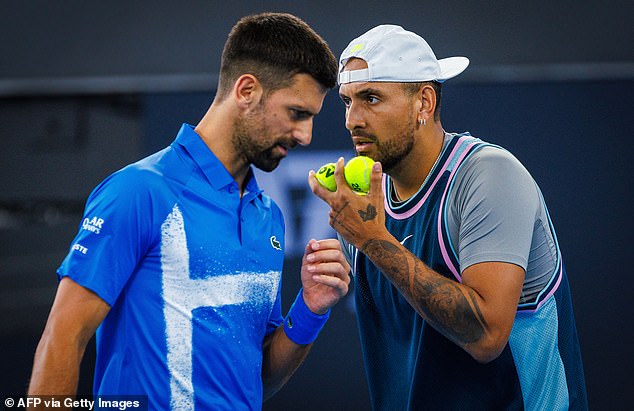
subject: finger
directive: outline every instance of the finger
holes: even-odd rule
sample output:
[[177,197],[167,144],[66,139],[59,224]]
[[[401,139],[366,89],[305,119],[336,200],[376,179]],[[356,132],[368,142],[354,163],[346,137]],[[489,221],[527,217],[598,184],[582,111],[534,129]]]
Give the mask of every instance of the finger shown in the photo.
[[311,263],[315,263],[336,261],[340,261],[341,255],[342,254],[340,250],[332,249],[323,249],[314,251],[310,254],[307,255],[307,261]]
[[334,261],[339,262],[345,266],[349,267],[348,262],[341,248],[341,245],[338,239],[331,238],[317,241],[310,244],[313,253],[307,256],[306,260],[310,263],[327,262]]
[[381,163],[377,161],[373,163],[371,174],[370,183],[370,189],[368,195],[371,197],[375,198],[379,195],[383,199],[382,182],[383,178],[382,167]]
[[311,247],[313,251],[330,249],[341,250],[341,246],[338,239],[334,238],[329,238],[327,239],[315,240],[312,244],[311,242]]
[[317,180],[315,176],[315,171],[310,169],[308,176],[308,183],[312,192],[319,198],[328,203],[328,194],[331,192],[320,184]]
[[345,163],[344,159],[345,158],[341,157],[337,160],[336,164],[334,176],[337,187],[337,192],[344,190],[348,191],[352,191],[345,179],[344,173]]
[[303,260],[307,261],[307,257],[314,252],[313,248],[313,244],[317,241],[314,239],[310,239],[308,243],[307,243],[305,247],[304,252]]
[[333,277],[337,277],[345,282],[349,282],[349,270],[346,270],[347,264],[343,264],[339,262],[324,262],[326,263],[312,264],[305,266],[310,274],[315,275],[324,275]]
[[[337,277],[330,276],[326,275],[314,275],[312,278],[314,282],[328,286],[337,289],[341,295],[347,294],[348,290],[348,283]],[[348,281],[349,283],[349,278]]]
[[335,262],[340,263],[345,266],[347,265],[347,261],[341,249],[341,245],[337,239],[330,238],[330,239],[317,240],[311,239],[306,245],[303,259],[306,264],[317,264],[325,262]]
[[313,253],[306,256],[306,263],[314,265],[321,264],[330,263],[334,263],[345,266],[348,264],[342,252],[337,250],[321,250]]

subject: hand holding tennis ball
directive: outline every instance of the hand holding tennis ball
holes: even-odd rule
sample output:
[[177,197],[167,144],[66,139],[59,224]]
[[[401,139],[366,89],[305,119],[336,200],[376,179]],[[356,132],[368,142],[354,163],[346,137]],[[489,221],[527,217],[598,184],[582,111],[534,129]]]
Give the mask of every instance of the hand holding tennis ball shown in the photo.
[[[357,156],[348,161],[344,168],[344,176],[348,184],[355,193],[361,195],[366,195],[370,188],[370,179],[372,170],[372,166],[374,162],[371,158],[364,156]],[[330,191],[336,191],[337,186],[334,177],[335,163],[328,163],[323,166],[316,172],[315,176],[319,183]]]

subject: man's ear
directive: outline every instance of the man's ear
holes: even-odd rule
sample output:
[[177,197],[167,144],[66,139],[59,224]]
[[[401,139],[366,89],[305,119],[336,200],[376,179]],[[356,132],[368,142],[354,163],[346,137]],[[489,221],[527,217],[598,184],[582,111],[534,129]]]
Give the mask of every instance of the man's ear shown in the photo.
[[236,81],[232,92],[237,104],[241,109],[246,110],[258,104],[262,98],[263,92],[262,86],[258,79],[253,74],[242,74]]
[[435,91],[432,86],[428,84],[424,84],[419,91],[419,98],[421,103],[420,110],[419,114],[421,119],[428,121],[434,117],[434,113],[436,106],[436,95]]

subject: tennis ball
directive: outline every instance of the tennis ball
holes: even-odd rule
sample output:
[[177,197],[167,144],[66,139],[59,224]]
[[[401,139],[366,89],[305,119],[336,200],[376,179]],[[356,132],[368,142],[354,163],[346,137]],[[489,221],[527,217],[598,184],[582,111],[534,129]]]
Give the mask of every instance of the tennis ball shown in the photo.
[[318,169],[318,170],[315,174],[316,179],[319,183],[330,191],[336,191],[337,185],[334,177],[335,167],[335,163],[327,163]]
[[349,160],[344,169],[344,177],[354,192],[360,195],[366,195],[370,188],[370,180],[372,168],[374,162],[371,158],[364,156],[358,156]]

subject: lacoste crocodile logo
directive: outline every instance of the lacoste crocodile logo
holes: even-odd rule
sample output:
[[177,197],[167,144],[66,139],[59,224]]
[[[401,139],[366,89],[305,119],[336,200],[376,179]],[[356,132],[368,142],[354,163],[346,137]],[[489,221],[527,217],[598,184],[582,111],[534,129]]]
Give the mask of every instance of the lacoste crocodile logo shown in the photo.
[[274,235],[270,237],[270,242],[273,248],[281,251],[281,243],[277,240],[275,235]]

